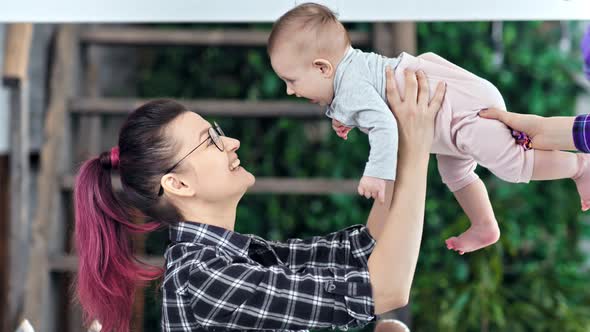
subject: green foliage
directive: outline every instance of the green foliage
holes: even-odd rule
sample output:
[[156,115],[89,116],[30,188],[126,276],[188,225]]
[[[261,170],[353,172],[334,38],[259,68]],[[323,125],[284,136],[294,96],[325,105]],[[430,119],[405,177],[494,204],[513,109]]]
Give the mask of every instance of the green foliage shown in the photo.
[[[583,223],[576,188],[570,180],[525,184],[505,184],[483,168],[478,171],[486,184],[502,231],[500,243],[463,257],[445,249],[444,240],[465,230],[469,222],[451,195],[441,182],[433,159],[430,168],[424,237],[411,300],[415,331],[590,331],[590,288],[585,286],[584,256],[578,250],[579,241],[588,238],[589,228]],[[578,92],[568,73],[581,70],[578,52],[563,54],[558,47],[559,32],[554,23],[505,23],[503,35],[505,54],[504,62],[499,66],[494,65],[490,23],[424,23],[418,25],[420,52],[432,51],[494,83],[504,95],[508,108],[515,112],[545,115],[571,115]],[[236,119],[215,118],[228,134],[241,140],[240,157],[243,166],[257,176],[360,178],[368,152],[367,136],[354,131],[344,143],[329,130],[329,121],[306,121],[283,119]],[[284,84],[273,74],[264,48],[209,48],[168,48],[163,51],[145,51],[143,55],[141,77],[138,87],[141,97],[171,96],[178,98],[231,98],[253,100],[286,98]],[[339,195],[325,196],[252,195],[245,196],[238,210],[237,231],[258,234],[271,240],[322,234],[365,221],[371,203],[356,196]],[[154,252],[162,252],[165,233],[150,240]],[[146,325],[157,325],[157,317],[150,316]],[[367,30],[371,25],[357,24],[354,29]]]
[[[426,216],[426,226],[422,253],[416,275],[412,300],[416,331],[588,331],[590,327],[590,291],[584,289],[586,273],[583,269],[583,257],[577,249],[578,241],[587,237],[587,226],[581,223],[579,200],[574,184],[569,180],[523,184],[506,184],[480,168],[480,174],[487,186],[502,232],[500,243],[481,251],[463,256],[457,256],[445,251],[443,242],[448,236],[459,233],[468,227],[468,221],[444,186],[440,184],[436,173],[431,171]],[[581,66],[578,53],[564,54],[557,47],[559,35],[555,24],[541,23],[512,23],[504,24],[504,64],[493,66],[489,23],[440,24],[419,24],[419,44],[422,52],[433,51],[495,84],[504,95],[508,109],[515,112],[545,115],[572,115],[576,97],[579,92],[570,77],[570,72],[577,72]]]

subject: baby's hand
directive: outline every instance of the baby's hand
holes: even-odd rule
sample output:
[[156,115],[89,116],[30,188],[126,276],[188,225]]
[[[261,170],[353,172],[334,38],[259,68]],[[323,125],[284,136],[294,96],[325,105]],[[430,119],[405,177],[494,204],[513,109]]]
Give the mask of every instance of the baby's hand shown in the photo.
[[332,126],[333,130],[337,133],[338,136],[345,140],[347,140],[347,135],[350,131],[352,128],[346,126],[340,122],[334,119],[332,121]]
[[358,194],[367,198],[372,198],[377,200],[377,198],[380,203],[384,203],[385,195],[386,181],[383,179],[367,176],[363,176],[360,181],[358,188]]

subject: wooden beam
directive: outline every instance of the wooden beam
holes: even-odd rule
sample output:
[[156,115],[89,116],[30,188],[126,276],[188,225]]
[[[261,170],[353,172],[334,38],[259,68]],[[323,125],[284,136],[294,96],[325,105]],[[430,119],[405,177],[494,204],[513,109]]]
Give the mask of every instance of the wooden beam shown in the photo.
[[[283,101],[255,101],[233,100],[220,100],[204,99],[202,100],[177,100],[189,109],[204,116],[260,117],[274,117],[311,118],[325,118],[324,109],[320,106],[303,102]],[[75,98],[70,101],[70,107],[71,112],[86,115],[97,114],[126,115],[143,104],[151,100],[149,99],[101,98]]]
[[[78,123],[78,134],[75,140],[71,140],[73,144],[69,147],[75,154],[75,162],[79,163],[85,160],[91,156],[99,154],[102,132],[101,128],[102,122],[101,116],[96,114],[90,116],[82,117]],[[87,97],[99,97],[99,60],[98,47],[93,45],[80,46],[80,51],[81,87],[80,92]],[[66,287],[64,294],[59,294],[66,306],[67,311],[63,313],[62,324],[67,322],[69,331],[84,331],[88,329],[84,326],[83,311],[78,301],[70,301],[71,293],[69,287]],[[72,232],[68,238],[68,242],[72,251],[75,246],[75,240]],[[72,274],[67,275],[67,280],[73,282],[75,279],[75,270]],[[73,217],[68,219],[73,221]]]
[[7,305],[8,319],[10,326],[10,331],[14,329],[21,319],[26,290],[23,280],[27,277],[28,257],[30,242],[30,220],[29,213],[31,206],[30,182],[31,178],[29,161],[30,153],[29,121],[30,113],[29,84],[25,77],[21,77],[10,91],[11,124],[10,129],[11,135],[10,168],[10,189],[11,197],[9,225],[9,233],[10,255],[7,267],[9,271],[8,300]]
[[11,134],[10,167],[10,177],[9,186],[12,197],[10,203],[10,214],[8,228],[9,257],[5,265],[8,271],[8,280],[6,306],[4,310],[6,314],[4,325],[0,328],[14,330],[21,319],[26,288],[22,281],[26,278],[30,232],[29,228],[30,220],[29,215],[30,203],[30,174],[29,155],[30,151],[29,136],[29,119],[30,115],[29,98],[28,69],[33,28],[31,24],[10,24],[7,29],[3,69],[3,83],[13,88],[10,89]]
[[[416,26],[414,22],[401,22],[397,23],[387,22],[373,23],[373,46],[376,52],[387,57],[397,57],[402,52],[406,52],[413,55],[417,54],[417,39]],[[411,328],[411,317],[410,306],[408,305],[384,314],[383,318],[393,318],[400,319]]]
[[[9,228],[9,207],[10,203],[9,198],[9,175],[10,177],[9,158],[7,155],[0,155],[0,238],[0,262],[9,262],[10,256],[9,245],[10,241]],[[8,280],[10,272],[8,268],[4,267],[0,269],[0,308],[8,308],[7,298],[8,296]],[[7,310],[0,310],[0,327],[3,331],[9,329]]]
[[32,38],[33,28],[32,24],[28,23],[21,23],[19,24],[9,24],[6,33],[5,48],[3,71],[3,80],[4,84],[13,86],[18,84],[27,79],[29,58]]
[[[60,187],[58,172],[63,172],[64,149],[71,143],[64,140],[66,128],[67,101],[74,88],[74,67],[77,55],[76,46],[76,27],[72,25],[61,25],[57,30],[57,35],[50,82],[49,87],[49,103],[44,127],[45,131],[45,139],[41,152],[40,173],[38,179],[38,197],[37,212],[33,220],[32,231],[31,251],[28,277],[26,281],[27,292],[25,302],[25,315],[39,331],[51,330],[49,326],[44,325],[43,317],[49,306],[54,306],[49,299],[50,286],[48,254],[50,246],[48,237],[52,234],[58,208]],[[58,241],[58,239],[51,239],[51,241]]]
[[86,330],[83,319],[83,311],[78,301],[72,301],[72,286],[75,281],[76,268],[69,273],[59,276],[60,282],[60,289],[59,300],[63,307],[62,312],[59,312],[59,328],[67,329],[68,332],[80,331],[84,331]]
[[323,195],[336,194],[353,194],[357,192],[358,180],[317,179],[287,178],[257,178],[255,185],[248,191],[251,193],[264,193],[287,194]]
[[29,233],[30,186],[29,143],[29,118],[30,114],[29,99],[28,68],[33,29],[31,24],[10,24],[7,29],[3,69],[3,83],[12,87],[10,94],[11,128],[10,179],[9,184],[12,197],[10,204],[10,214],[8,228],[9,257],[5,264],[8,271],[7,299],[5,310],[6,316],[4,328],[11,330],[15,329],[21,318],[25,297],[25,286],[22,281],[26,278],[28,265]]
[[[249,193],[301,194],[308,195],[343,194],[355,194],[357,191],[358,180],[350,180],[314,178],[287,178],[263,177],[256,179],[255,185],[249,189]],[[70,175],[63,178],[62,185],[62,189],[66,191],[71,191],[73,187],[74,177]],[[120,181],[117,179],[112,180],[116,190],[120,190]]]
[[388,57],[396,57],[402,52],[406,52],[416,56],[417,50],[417,39],[416,26],[414,22],[401,22],[397,23],[383,22],[373,24],[373,45],[375,52]]
[[[81,118],[79,122],[79,137],[74,143],[74,147],[77,151],[76,162],[84,161],[91,156],[97,155],[101,152],[100,150],[102,138],[102,119],[100,114],[93,114]],[[82,84],[84,88],[82,92],[85,97],[97,99],[100,95],[99,76],[99,51],[96,46],[88,45],[81,48],[81,53],[82,73],[83,77]]]
[[[49,266],[52,272],[75,272],[77,269],[78,259],[76,255],[55,255],[49,257]],[[160,255],[156,256],[140,256],[139,260],[147,264],[160,267],[164,265],[164,258]]]
[[[112,46],[247,46],[251,47],[255,46],[264,47],[266,46],[269,34],[269,30],[223,29],[167,29],[144,27],[107,27],[103,26],[84,30],[80,36],[82,42],[92,44]],[[349,33],[353,44],[358,47],[369,45],[369,34],[364,32],[356,32],[354,31]]]
[[[131,326],[132,331],[144,331],[143,324],[145,308],[145,290],[143,286],[138,286],[136,290],[132,311]],[[132,234],[132,240],[134,253],[138,256],[145,256],[145,248],[146,234]],[[135,220],[136,223],[141,223],[141,220]]]

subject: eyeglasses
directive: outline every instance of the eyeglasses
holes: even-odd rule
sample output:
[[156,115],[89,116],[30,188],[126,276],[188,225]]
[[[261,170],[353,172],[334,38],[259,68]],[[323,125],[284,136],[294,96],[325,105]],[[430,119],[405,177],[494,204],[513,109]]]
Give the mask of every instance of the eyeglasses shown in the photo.
[[[225,148],[221,137],[225,136],[224,132],[216,122],[213,122],[213,126],[208,129],[208,138],[201,142],[170,168],[164,172],[164,175],[171,172],[184,160],[192,153],[196,150],[202,145],[210,140],[211,140],[218,150],[223,152]],[[164,192],[164,188],[160,185],[158,196],[162,196]]]

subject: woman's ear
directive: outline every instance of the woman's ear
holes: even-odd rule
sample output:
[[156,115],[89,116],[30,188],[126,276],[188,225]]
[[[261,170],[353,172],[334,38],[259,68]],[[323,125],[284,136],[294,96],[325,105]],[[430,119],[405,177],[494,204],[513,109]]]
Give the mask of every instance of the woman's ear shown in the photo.
[[327,78],[331,78],[333,76],[334,72],[334,67],[329,60],[324,59],[322,58],[318,58],[313,61],[313,67],[320,71],[321,75]]
[[193,188],[186,183],[181,180],[176,174],[170,173],[165,175],[161,179],[161,185],[164,189],[164,193],[172,194],[185,197],[193,196],[194,192]]

